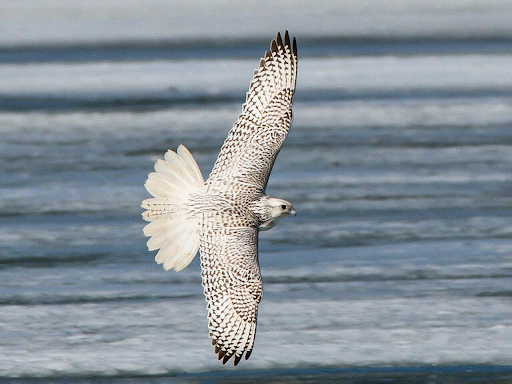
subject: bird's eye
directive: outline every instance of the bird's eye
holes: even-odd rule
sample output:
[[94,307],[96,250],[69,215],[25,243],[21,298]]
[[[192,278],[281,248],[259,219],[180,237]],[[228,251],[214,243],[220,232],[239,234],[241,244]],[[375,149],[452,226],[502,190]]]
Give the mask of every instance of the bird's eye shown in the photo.
[[287,206],[283,204],[284,205],[281,205],[282,210],[286,210],[287,208]]

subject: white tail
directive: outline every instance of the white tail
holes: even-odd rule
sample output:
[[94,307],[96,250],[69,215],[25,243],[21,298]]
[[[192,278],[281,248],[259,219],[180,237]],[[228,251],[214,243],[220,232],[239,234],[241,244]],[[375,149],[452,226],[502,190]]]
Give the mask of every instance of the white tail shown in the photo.
[[165,270],[173,269],[179,271],[188,266],[195,256],[199,248],[199,219],[191,215],[187,206],[190,194],[199,191],[204,184],[204,180],[196,162],[190,153],[184,146],[180,145],[176,153],[170,150],[164,156],[165,160],[159,159],[155,165],[155,172],[149,174],[145,186],[148,191],[154,198],[147,199],[142,202],[142,207],[147,209],[142,215],[145,220],[152,222],[144,227],[144,234],[151,237],[147,243],[149,251],[160,249],[155,258],[156,262],[163,265]]

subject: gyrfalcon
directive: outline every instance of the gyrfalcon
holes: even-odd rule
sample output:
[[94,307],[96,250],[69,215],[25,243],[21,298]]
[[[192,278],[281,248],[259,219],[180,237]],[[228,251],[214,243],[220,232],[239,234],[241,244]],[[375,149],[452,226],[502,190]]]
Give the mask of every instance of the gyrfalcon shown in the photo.
[[225,363],[234,355],[234,365],[238,364],[243,355],[248,359],[254,346],[258,305],[262,296],[262,282],[258,259],[258,232],[272,228],[283,217],[296,214],[290,202],[265,195],[268,179],[275,160],[288,133],[292,119],[292,108],[297,72],[297,47],[295,39],[291,42],[287,31],[283,41],[280,34],[271,41],[270,50],[265,53],[254,73],[241,114],[232,127],[208,178],[205,182],[196,162],[188,150],[181,144],[175,153],[170,150],[154,165],[155,172],[149,174],[145,187],[154,198],[145,199],[141,206],[147,210],[143,214],[144,219],[151,222],[144,229],[144,234],[151,237],[147,243],[149,251],[160,249],[154,259],[166,269],[182,270],[189,264],[200,249],[201,272],[208,313],[210,337],[220,360]]

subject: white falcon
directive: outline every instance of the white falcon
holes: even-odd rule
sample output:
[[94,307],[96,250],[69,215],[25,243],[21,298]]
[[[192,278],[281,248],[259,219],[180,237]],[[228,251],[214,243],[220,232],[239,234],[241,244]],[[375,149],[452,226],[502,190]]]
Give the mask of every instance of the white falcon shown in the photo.
[[280,34],[271,42],[270,49],[260,61],[259,68],[255,70],[242,112],[228,134],[208,180],[204,181],[198,165],[190,153],[183,145],[178,146],[177,153],[170,150],[154,165],[155,172],[149,174],[145,187],[153,197],[143,201],[143,218],[150,222],[144,229],[144,234],[151,237],[147,243],[149,251],[160,249],[154,259],[167,270],[172,269],[179,271],[186,267],[200,250],[202,282],[207,303],[210,337],[220,360],[225,363],[234,355],[234,365],[238,364],[243,355],[248,359],[254,346],[258,305],[262,296],[262,282],[258,259],[258,232],[272,228],[283,217],[296,214],[289,201],[268,197],[265,192],[271,169],[289,130],[292,118],[292,106],[297,74],[297,48],[295,38],[292,44],[287,31],[283,41]]

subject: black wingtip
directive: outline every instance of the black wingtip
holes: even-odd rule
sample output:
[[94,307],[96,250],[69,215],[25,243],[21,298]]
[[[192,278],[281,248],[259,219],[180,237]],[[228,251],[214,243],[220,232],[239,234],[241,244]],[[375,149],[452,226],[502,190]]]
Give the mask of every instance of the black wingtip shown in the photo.
[[251,355],[252,351],[253,350],[248,350],[250,351],[246,351],[245,356],[245,360],[248,360]]
[[221,349],[218,353],[218,360],[220,360],[224,358],[226,356],[227,352],[228,351],[222,350]]
[[271,43],[270,48],[271,52],[276,52],[278,51],[278,47],[276,41],[276,39],[273,39]]
[[243,355],[244,354],[239,354],[241,355],[235,355],[234,364],[234,366],[237,366],[241,359]]
[[228,355],[227,353],[223,358],[223,364],[226,364],[232,356],[231,354]]
[[278,32],[275,41],[276,39],[277,46],[280,48],[284,47],[283,46],[283,42],[281,36],[282,35]]
[[297,56],[297,46],[296,39],[294,36],[293,41],[293,52],[294,56]]
[[288,31],[286,31],[285,34],[285,46],[289,47],[290,48],[291,48],[290,39]]

